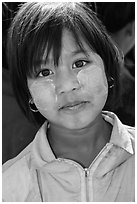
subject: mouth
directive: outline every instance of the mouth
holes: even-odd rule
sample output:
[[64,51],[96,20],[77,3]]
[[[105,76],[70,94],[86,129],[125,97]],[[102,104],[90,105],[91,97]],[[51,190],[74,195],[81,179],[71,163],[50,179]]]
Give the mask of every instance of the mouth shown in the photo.
[[87,101],[76,101],[74,102],[68,103],[63,106],[60,108],[58,109],[61,110],[62,110],[66,112],[71,112],[69,113],[73,112],[76,112],[81,110],[84,109],[87,104],[91,102]]

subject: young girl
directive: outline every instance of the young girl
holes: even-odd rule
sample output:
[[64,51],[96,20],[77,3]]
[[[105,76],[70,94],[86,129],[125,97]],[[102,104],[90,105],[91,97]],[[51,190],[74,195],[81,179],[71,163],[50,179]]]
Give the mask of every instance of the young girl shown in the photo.
[[3,201],[12,202],[27,202],[31,201],[36,202],[62,202],[101,201],[99,202],[112,201],[134,201],[134,130],[132,127],[124,126],[113,112],[101,111],[107,107],[114,106],[119,90],[118,72],[120,59],[117,50],[94,13],[86,7],[84,3],[55,3],[43,2],[26,3],[22,6],[14,19],[9,31],[8,46],[8,59],[11,70],[13,85],[17,99],[25,115],[40,124],[44,123],[37,133],[33,142],[21,153],[15,158],[7,162],[3,167]]

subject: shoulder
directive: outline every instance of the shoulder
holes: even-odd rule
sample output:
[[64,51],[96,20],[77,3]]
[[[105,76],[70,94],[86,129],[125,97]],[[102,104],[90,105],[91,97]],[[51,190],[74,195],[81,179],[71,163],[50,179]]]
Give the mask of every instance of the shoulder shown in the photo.
[[21,161],[22,161],[29,156],[31,149],[32,143],[30,144],[19,154],[14,158],[9,160],[2,165],[2,171],[3,173],[7,171],[11,168],[13,167],[11,166],[16,166],[17,163],[21,163]]
[[125,127],[131,135],[132,136],[134,137],[135,135],[135,127],[127,126],[129,125],[124,125]]
[[[124,126],[128,133],[129,140],[131,141],[131,145],[133,150],[133,154],[131,155],[127,161],[127,164],[132,173],[135,171],[135,127],[131,127],[131,126],[124,125]],[[128,171],[128,168],[127,169]]]
[[10,160],[3,165],[2,185],[3,195],[3,200],[6,201],[22,201],[27,196],[29,189],[31,179],[30,172],[30,157],[31,143],[27,148],[16,157],[15,158]]
[[124,126],[126,129],[129,135],[130,141],[131,139],[132,146],[134,150],[135,153],[135,127],[131,127],[131,126],[124,125]]
[[[126,152],[126,154],[124,154],[125,162],[123,162],[121,166],[123,166],[124,170],[124,176],[123,178],[125,183],[126,181],[126,184],[129,180],[128,187],[129,185],[131,189],[133,189],[135,184],[134,182],[135,180],[135,127],[132,127],[127,125],[123,125],[126,131],[124,131],[128,134],[124,136],[126,137],[127,135],[128,140],[124,140],[127,151],[130,149],[131,150],[132,150],[129,155],[129,152]],[[128,155],[126,160],[126,156],[128,153]]]

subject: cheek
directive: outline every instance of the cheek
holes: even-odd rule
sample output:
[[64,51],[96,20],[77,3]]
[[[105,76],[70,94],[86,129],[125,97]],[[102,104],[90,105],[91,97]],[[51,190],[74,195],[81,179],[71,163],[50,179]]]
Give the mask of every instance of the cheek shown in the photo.
[[79,82],[83,88],[83,91],[87,93],[90,96],[94,96],[107,97],[108,93],[108,85],[104,69],[100,67],[96,66],[93,66],[79,72],[77,76]]
[[37,108],[40,110],[48,111],[50,108],[51,107],[55,106],[57,99],[57,97],[55,93],[55,87],[52,81],[50,80],[48,81],[42,80],[38,82],[36,82],[36,81],[32,83],[29,87],[30,92],[34,102]]

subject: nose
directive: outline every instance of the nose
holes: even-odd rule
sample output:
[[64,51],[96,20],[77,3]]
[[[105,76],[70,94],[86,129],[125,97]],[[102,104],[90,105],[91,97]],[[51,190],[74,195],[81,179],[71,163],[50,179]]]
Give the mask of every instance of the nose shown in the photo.
[[66,93],[68,92],[75,91],[80,89],[80,84],[77,78],[76,73],[75,74],[73,70],[68,70],[70,71],[63,71],[65,72],[61,71],[59,72],[56,77],[56,90],[58,94]]

